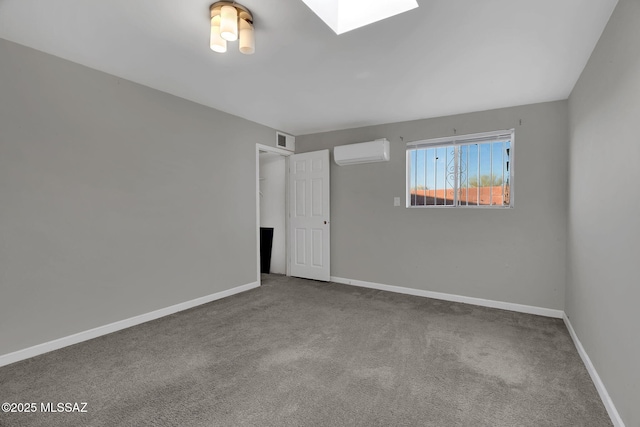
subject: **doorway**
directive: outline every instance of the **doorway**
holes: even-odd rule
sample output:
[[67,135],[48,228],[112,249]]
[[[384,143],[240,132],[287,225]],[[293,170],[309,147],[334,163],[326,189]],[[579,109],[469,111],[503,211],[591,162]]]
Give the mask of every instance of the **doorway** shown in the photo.
[[[287,213],[288,191],[288,156],[294,153],[278,148],[256,143],[256,173],[257,263],[257,278],[259,284],[261,272],[267,268],[266,272],[289,275],[290,271],[288,252],[288,217]],[[270,251],[264,251],[270,247]]]

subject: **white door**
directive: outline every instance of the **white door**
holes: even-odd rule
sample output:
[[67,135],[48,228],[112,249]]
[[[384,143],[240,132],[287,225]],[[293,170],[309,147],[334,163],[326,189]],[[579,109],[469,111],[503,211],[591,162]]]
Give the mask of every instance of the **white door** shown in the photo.
[[289,164],[290,168],[289,179],[290,252],[291,256],[290,270],[291,276],[326,281],[330,281],[330,250],[329,177],[329,149],[314,152],[291,155]]

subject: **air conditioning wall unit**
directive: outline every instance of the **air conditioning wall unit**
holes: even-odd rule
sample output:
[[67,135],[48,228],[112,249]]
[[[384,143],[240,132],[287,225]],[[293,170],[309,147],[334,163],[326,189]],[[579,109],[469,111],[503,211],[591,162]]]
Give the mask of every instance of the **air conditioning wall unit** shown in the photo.
[[341,166],[346,165],[390,161],[390,152],[389,141],[386,139],[378,139],[378,140],[367,142],[351,144],[334,147],[334,160],[336,164]]
[[276,147],[291,151],[295,151],[295,137],[291,135],[278,131],[276,131]]

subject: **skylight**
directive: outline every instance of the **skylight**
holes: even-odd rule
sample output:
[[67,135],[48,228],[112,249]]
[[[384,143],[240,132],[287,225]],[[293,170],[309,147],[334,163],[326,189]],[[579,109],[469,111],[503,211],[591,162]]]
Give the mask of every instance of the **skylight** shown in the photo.
[[341,34],[399,14],[418,7],[417,0],[306,0],[302,1],[315,13],[337,34]]

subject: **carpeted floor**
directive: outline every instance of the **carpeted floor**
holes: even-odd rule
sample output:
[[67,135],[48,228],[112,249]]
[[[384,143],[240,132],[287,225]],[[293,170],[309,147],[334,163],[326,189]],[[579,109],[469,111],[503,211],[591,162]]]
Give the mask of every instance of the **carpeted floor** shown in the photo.
[[379,426],[607,426],[612,424],[562,321],[560,320],[341,285],[265,274],[262,287],[148,323],[0,368],[0,402],[87,402],[87,413],[0,413],[0,426]]

